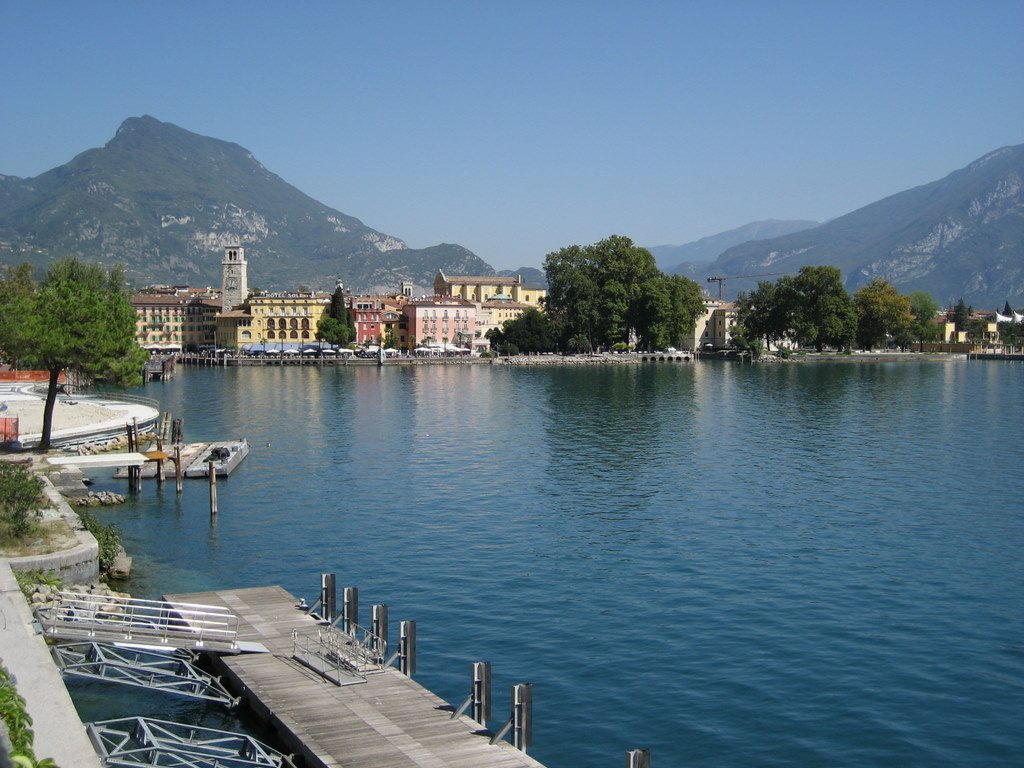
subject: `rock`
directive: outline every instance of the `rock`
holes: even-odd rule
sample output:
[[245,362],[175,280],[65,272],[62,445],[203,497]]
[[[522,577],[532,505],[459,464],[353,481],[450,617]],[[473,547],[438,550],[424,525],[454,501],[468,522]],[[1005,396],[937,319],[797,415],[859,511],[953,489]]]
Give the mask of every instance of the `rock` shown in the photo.
[[132,566],[132,558],[128,556],[123,548],[119,548],[118,553],[114,560],[109,572],[111,577],[120,578],[127,578],[130,574]]

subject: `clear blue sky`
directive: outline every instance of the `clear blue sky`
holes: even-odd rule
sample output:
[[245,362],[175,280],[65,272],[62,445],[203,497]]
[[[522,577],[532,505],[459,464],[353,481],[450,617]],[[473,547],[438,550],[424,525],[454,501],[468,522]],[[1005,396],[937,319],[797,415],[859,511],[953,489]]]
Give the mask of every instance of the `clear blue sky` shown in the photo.
[[466,246],[497,268],[540,265],[549,251],[622,233],[643,246],[684,243],[762,218],[832,218],[898,191],[937,179],[1000,146],[1024,142],[1024,4],[1023,0],[907,1],[536,2],[74,2],[2,2],[0,6],[0,174],[33,177],[111,139],[123,119],[144,114],[247,147],[267,168],[315,198],[417,248],[450,241]]

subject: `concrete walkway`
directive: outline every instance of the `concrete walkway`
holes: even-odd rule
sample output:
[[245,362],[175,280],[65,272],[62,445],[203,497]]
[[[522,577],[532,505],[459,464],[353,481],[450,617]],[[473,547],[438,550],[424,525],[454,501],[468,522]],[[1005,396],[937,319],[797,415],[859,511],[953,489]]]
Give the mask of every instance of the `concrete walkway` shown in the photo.
[[15,679],[18,692],[26,701],[27,710],[33,721],[34,751],[37,759],[52,758],[62,768],[100,768],[101,762],[90,741],[42,635],[36,633],[31,612],[6,560],[0,559],[0,660]]

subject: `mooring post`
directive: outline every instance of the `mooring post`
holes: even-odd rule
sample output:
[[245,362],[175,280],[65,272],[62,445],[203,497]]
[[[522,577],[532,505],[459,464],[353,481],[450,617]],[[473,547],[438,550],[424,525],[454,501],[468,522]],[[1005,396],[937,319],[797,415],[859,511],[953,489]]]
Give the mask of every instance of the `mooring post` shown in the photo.
[[163,459],[158,459],[156,463],[156,481],[158,487],[162,487],[164,482],[164,478]]
[[323,613],[323,617],[328,623],[333,623],[336,613],[336,575],[333,573],[323,573],[321,576],[321,588],[320,601]]
[[344,631],[351,634],[355,632],[358,625],[358,587],[347,587],[343,589],[343,619],[342,626]]
[[[134,436],[135,451],[140,450],[139,441],[138,419],[133,417],[133,424],[132,429]],[[136,492],[141,494],[142,486],[142,468],[141,466],[136,469],[135,481],[136,483]]]
[[491,716],[491,662],[474,662],[472,666],[473,686],[472,694],[473,698],[472,708],[473,710],[472,719],[485,728]]
[[411,620],[400,621],[399,656],[399,668],[402,673],[411,678],[415,674],[416,660],[416,622]]
[[215,519],[218,513],[217,502],[216,475],[213,461],[208,461],[209,490],[210,502],[210,510],[211,522]]
[[514,684],[512,691],[513,722],[512,737],[513,746],[526,753],[527,747],[532,746],[532,683]]
[[181,495],[183,491],[181,459],[181,449],[180,445],[176,445],[174,451],[175,476],[176,490],[177,495]]
[[524,752],[528,751],[527,747],[532,746],[532,683],[515,684],[511,690],[511,710],[509,718],[504,724],[490,739],[491,744],[498,743],[511,729],[512,733],[512,745]]
[[650,768],[651,763],[650,756],[650,749],[645,748],[630,750],[627,754],[627,760],[626,764],[627,768]]
[[388,641],[388,609],[386,604],[374,604],[372,608],[371,631],[375,639],[375,651],[382,664],[387,655]]

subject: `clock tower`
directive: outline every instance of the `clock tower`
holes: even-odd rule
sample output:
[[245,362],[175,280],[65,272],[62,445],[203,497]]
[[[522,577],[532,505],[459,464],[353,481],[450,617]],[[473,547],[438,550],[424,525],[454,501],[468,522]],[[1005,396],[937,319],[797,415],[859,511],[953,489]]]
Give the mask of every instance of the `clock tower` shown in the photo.
[[240,305],[248,298],[247,271],[247,264],[244,254],[244,249],[237,245],[230,245],[225,248],[222,263],[222,300],[223,310],[227,311]]

